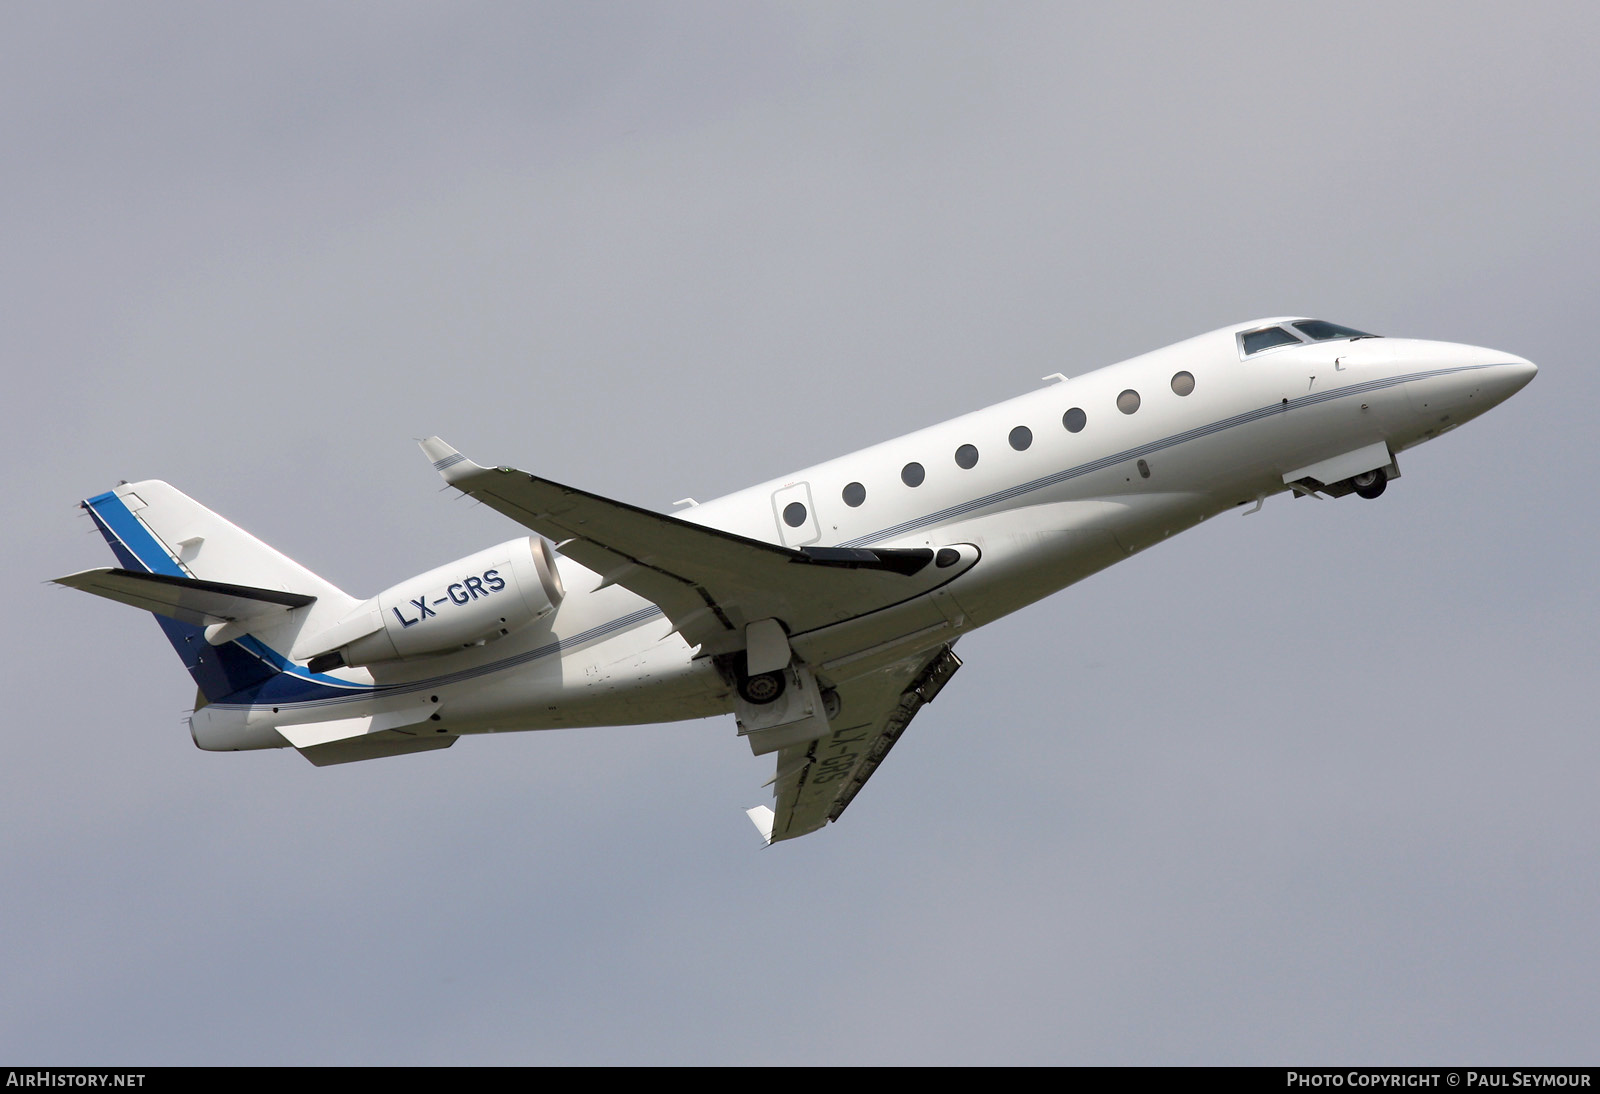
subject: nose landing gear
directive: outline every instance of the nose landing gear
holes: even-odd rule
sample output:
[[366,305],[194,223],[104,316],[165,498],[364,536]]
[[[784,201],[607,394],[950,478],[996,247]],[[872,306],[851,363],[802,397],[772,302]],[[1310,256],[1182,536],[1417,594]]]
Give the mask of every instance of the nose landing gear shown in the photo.
[[1357,475],[1348,480],[1354,491],[1361,497],[1367,499],[1375,499],[1385,492],[1388,480],[1386,471],[1380,468]]

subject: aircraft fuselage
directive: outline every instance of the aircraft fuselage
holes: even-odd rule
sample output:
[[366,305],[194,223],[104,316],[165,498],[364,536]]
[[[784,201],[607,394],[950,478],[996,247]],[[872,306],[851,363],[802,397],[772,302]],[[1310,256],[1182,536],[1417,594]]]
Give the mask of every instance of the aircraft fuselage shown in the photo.
[[[787,547],[974,548],[979,560],[946,585],[902,603],[788,636],[795,655],[823,678],[884,663],[938,640],[948,642],[1226,510],[1290,490],[1338,494],[1370,480],[1396,477],[1398,453],[1477,416],[1523,387],[1536,371],[1530,363],[1507,353],[1448,343],[1365,336],[1292,343],[1246,353],[1243,327],[1230,327],[1169,346],[679,512],[680,520]],[[287,672],[244,703],[213,702],[195,713],[193,735],[202,748],[283,747],[279,727],[311,717],[344,717],[430,705],[438,731],[452,734],[669,721],[729,712],[735,703],[727,676],[679,635],[655,605],[563,556],[556,561],[567,595],[552,613],[531,625],[458,652],[315,675],[349,692],[305,698],[306,672]],[[1308,471],[1344,476],[1331,483]]]

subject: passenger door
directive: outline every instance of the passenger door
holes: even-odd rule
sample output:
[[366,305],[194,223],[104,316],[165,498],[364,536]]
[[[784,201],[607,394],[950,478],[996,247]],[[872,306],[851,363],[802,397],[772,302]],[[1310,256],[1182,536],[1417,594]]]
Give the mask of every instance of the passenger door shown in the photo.
[[821,537],[821,530],[812,503],[808,482],[789,484],[772,495],[773,513],[780,541],[784,546],[797,547],[817,542]]

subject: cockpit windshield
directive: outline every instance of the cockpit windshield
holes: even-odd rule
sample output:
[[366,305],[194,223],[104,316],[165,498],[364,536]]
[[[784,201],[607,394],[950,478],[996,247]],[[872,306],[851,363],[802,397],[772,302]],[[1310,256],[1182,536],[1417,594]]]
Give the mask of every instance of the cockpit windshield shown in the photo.
[[1278,347],[1345,339],[1377,338],[1381,336],[1322,320],[1307,319],[1287,322],[1243,332],[1238,335],[1241,356],[1245,357]]
[[1306,320],[1293,323],[1294,328],[1313,341],[1320,341],[1351,338],[1371,338],[1380,336],[1322,320]]
[[1301,339],[1283,328],[1275,326],[1247,332],[1241,335],[1242,349],[1247,356],[1276,346],[1301,343]]

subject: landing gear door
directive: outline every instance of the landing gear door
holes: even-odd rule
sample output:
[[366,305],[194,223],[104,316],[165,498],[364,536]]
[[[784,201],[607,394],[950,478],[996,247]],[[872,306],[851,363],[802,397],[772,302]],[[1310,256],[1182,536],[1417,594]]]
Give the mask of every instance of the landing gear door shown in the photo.
[[786,546],[797,547],[817,542],[821,537],[821,530],[813,507],[808,483],[801,482],[789,485],[775,492],[772,499],[774,516],[781,543]]

